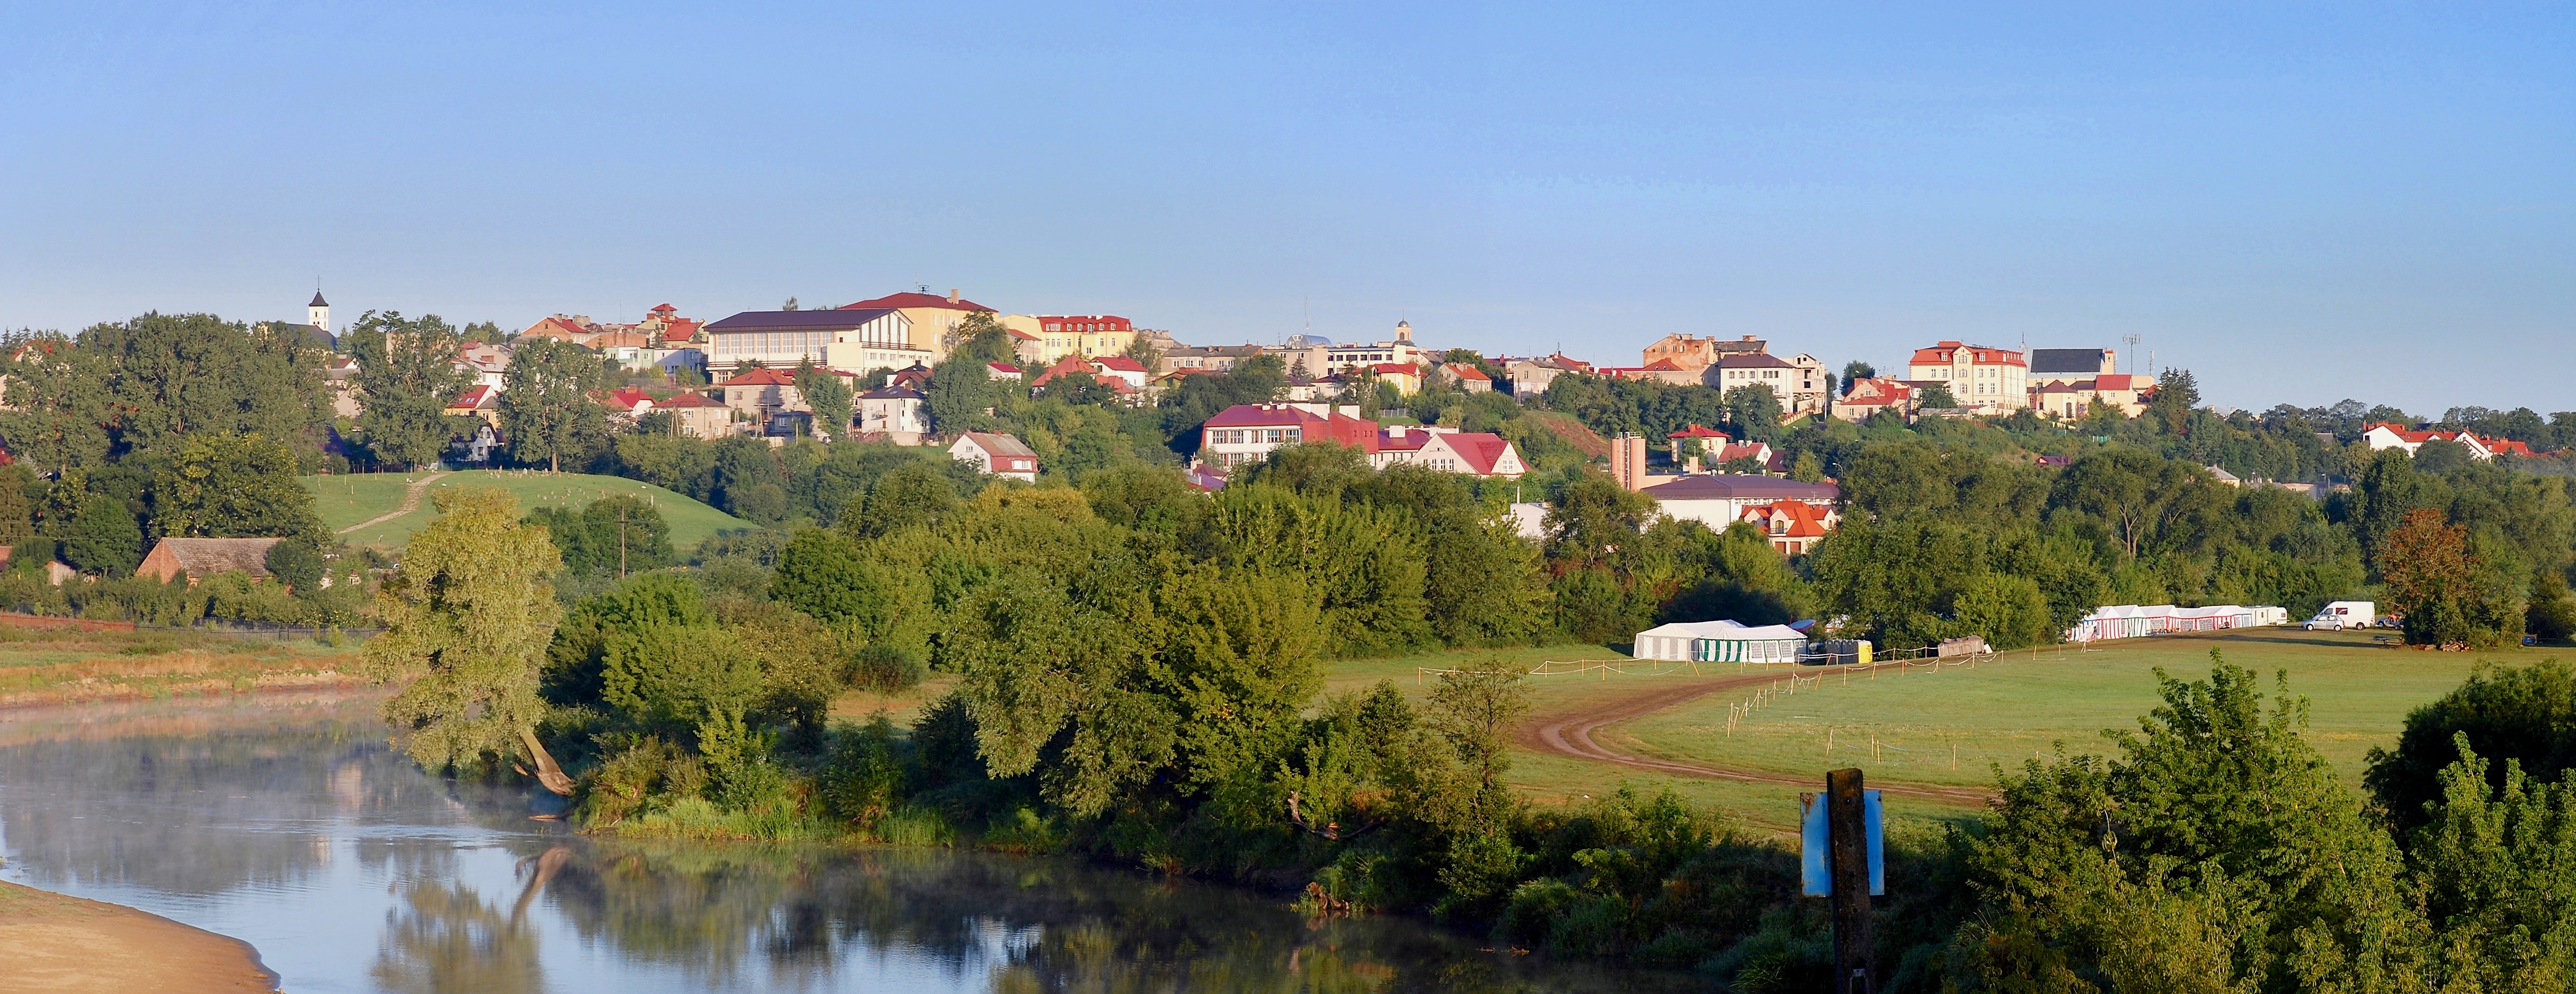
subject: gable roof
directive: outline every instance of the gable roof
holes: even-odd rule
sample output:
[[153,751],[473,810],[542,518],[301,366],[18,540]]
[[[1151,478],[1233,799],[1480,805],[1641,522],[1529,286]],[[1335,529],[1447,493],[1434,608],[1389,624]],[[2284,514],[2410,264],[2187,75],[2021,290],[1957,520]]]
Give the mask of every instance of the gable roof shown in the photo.
[[1145,368],[1141,363],[1122,355],[1095,357],[1092,363],[1105,369],[1127,372],[1146,372]]
[[921,400],[926,399],[922,393],[901,385],[892,385],[859,395],[862,400]]
[[1910,361],[1910,365],[1948,365],[1953,363],[1955,354],[1961,351],[1969,351],[1972,364],[1987,365],[2026,366],[2025,358],[2018,352],[1985,345],[1968,345],[1953,339],[1936,343],[1933,347],[1915,350]]
[[[1827,521],[1829,511],[1801,501],[1785,500],[1745,508],[1738,520],[1758,522],[1773,536],[1797,538],[1822,537],[1830,530]],[[1785,526],[1780,531],[1769,531],[1770,522],[1775,519],[1785,519]]]
[[832,330],[854,330],[890,312],[891,308],[855,309],[854,307],[829,310],[770,311],[745,311],[707,324],[705,328],[710,334],[758,331],[781,330],[819,331]]
[[1678,439],[1693,438],[1732,438],[1722,431],[1705,427],[1696,423],[1691,423],[1685,429],[1669,434],[1668,438]]
[[1767,353],[1749,352],[1734,352],[1720,357],[1715,364],[1721,368],[1729,369],[1748,368],[1795,368],[1795,364]]
[[692,390],[683,391],[657,401],[656,406],[660,408],[705,408],[726,406],[700,393]]
[[460,409],[471,410],[480,409],[493,400],[497,393],[496,389],[487,385],[476,385],[466,389],[448,404],[447,409]]
[[1004,457],[1035,458],[1035,452],[1013,435],[985,432],[965,432],[960,440],[972,442],[991,456]]
[[265,564],[266,554],[282,539],[275,537],[253,538],[173,538],[162,538],[152,551],[157,554],[166,551],[187,575],[201,577],[232,571],[244,572],[255,578],[271,575]]
[[1512,450],[1512,443],[1495,433],[1461,433],[1447,433],[1437,437],[1441,442],[1456,453],[1475,475],[1493,475],[1501,458]]
[[728,379],[723,385],[728,387],[733,386],[793,386],[794,380],[791,374],[772,368],[760,367],[740,372]]
[[649,393],[637,388],[628,387],[613,391],[607,396],[615,405],[631,411],[638,407],[652,404],[655,400]]
[[837,309],[842,311],[905,308],[934,308],[975,312],[997,312],[992,308],[962,299],[954,301],[940,295],[915,292],[899,292],[881,297],[847,304]]
[[1452,374],[1466,381],[1491,381],[1491,377],[1476,366],[1471,364],[1455,362],[1444,364],[1443,368]]
[[1829,483],[1807,483],[1775,477],[1732,474],[1713,474],[1684,476],[1662,484],[1646,487],[1641,493],[1658,500],[1686,500],[1745,499],[1836,500],[1841,496],[1837,485]]

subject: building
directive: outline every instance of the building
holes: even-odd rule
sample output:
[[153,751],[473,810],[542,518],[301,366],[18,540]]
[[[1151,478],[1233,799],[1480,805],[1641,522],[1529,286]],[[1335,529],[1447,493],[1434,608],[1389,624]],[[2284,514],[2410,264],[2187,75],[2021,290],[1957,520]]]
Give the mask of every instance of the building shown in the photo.
[[2494,438],[2463,430],[2407,429],[2392,423],[2375,423],[2366,430],[2363,437],[2373,450],[2401,448],[2412,457],[2425,442],[2437,440],[2452,441],[2464,448],[2472,458],[2482,461],[2490,460],[2499,455],[2530,457],[2538,454],[2525,443],[2518,440]]
[[878,435],[901,446],[919,445],[929,431],[924,394],[905,386],[895,385],[864,393],[857,399],[858,431],[864,435]]
[[[975,313],[998,314],[994,309],[961,298],[958,290],[952,289],[945,298],[926,292],[902,292],[845,305],[838,310],[849,311],[896,310],[906,319],[906,340],[912,349],[928,353],[922,364],[930,366],[944,359],[962,340],[961,328],[967,318]],[[855,367],[835,363],[842,368],[873,369],[876,365]],[[897,368],[906,363],[894,363]]]
[[[1130,403],[1141,402],[1142,365],[1122,356],[1106,357],[1087,360],[1077,356],[1067,356],[1037,375],[1030,383],[1032,389],[1042,389],[1064,377],[1076,374],[1084,374]],[[1109,365],[1113,360],[1124,368],[1114,368]]]
[[1910,417],[1920,404],[1916,392],[1910,385],[1895,379],[1865,377],[1847,382],[1845,393],[1832,401],[1829,409],[1830,417],[1851,421],[1861,421],[1881,412],[1891,412],[1900,417]]
[[445,407],[441,413],[453,417],[473,416],[482,418],[487,424],[497,426],[499,420],[498,401],[501,391],[496,387],[477,384],[468,388]]
[[540,320],[512,338],[513,342],[530,339],[553,339],[581,345],[595,334],[592,324],[586,316],[556,314]]
[[630,387],[610,391],[603,400],[612,409],[630,419],[642,417],[654,408],[655,399],[644,390]]
[[1642,351],[1641,365],[1651,366],[1659,360],[1669,360],[1680,368],[1696,370],[1713,365],[1728,355],[1767,353],[1767,342],[1747,334],[1738,339],[1721,339],[1714,336],[1700,337],[1675,333],[1650,344]]
[[1667,358],[1660,358],[1648,364],[1638,367],[1600,367],[1596,373],[1607,377],[1637,381],[1653,380],[1679,386],[1701,385],[1708,380],[1704,368],[1686,368]]
[[1006,434],[979,432],[967,432],[960,436],[948,449],[952,459],[974,464],[986,474],[1033,483],[1037,480],[1039,466],[1035,453],[1017,438]]
[[1503,363],[1514,396],[1525,399],[1541,394],[1556,377],[1568,373],[1593,373],[1593,367],[1589,364],[1557,353],[1544,357],[1511,360]]
[[1380,441],[1379,427],[1373,422],[1342,413],[1339,405],[1287,404],[1282,403],[1232,406],[1203,424],[1196,462],[1227,470],[1266,459],[1269,453],[1282,446],[1319,442],[1334,442],[1374,455]]
[[160,539],[136,569],[135,576],[152,578],[164,584],[184,575],[191,587],[205,577],[227,572],[241,572],[258,581],[271,575],[265,563],[266,554],[282,539],[274,537],[254,538],[193,538],[173,537]]
[[1234,346],[1192,346],[1176,345],[1163,351],[1157,363],[1157,375],[1165,375],[1186,372],[1229,372],[1240,362],[1262,354],[1266,351],[1262,346],[1246,344]]
[[1494,388],[1493,378],[1473,363],[1443,363],[1434,373],[1440,380],[1454,384],[1463,393],[1478,393],[1491,392]]
[[469,343],[460,347],[457,367],[473,376],[475,384],[492,388],[496,391],[503,389],[506,381],[506,372],[515,351],[507,345],[479,343]]
[[2041,413],[2069,420],[2087,417],[2097,402],[2129,419],[2144,412],[2154,386],[2150,377],[2124,374],[2100,374],[2093,377],[2077,380],[2046,380],[2030,388],[2032,408]]
[[653,410],[671,415],[674,431],[683,436],[707,439],[717,439],[733,434],[734,409],[697,391],[685,390],[656,401]]
[[454,456],[452,462],[476,465],[488,465],[494,454],[503,448],[504,442],[493,425],[487,423],[476,426],[472,434],[462,438],[452,439],[449,447]]
[[1083,358],[1123,355],[1136,340],[1136,332],[1130,319],[1113,315],[1051,315],[1035,317],[1041,357],[1038,361],[1048,364],[1069,356]]
[[2001,414],[2026,408],[2030,402],[2027,378],[2027,363],[2021,352],[1945,340],[1931,347],[1916,350],[1909,361],[1908,381],[1941,383],[1949,389],[1959,408],[1982,414]]
[[1382,469],[1397,465],[1414,465],[1433,470],[1489,478],[1517,479],[1528,470],[1512,443],[1493,433],[1466,433],[1443,427],[1398,425],[1380,430],[1376,450],[1371,456],[1371,466]]
[[768,368],[750,368],[726,380],[722,386],[725,406],[749,415],[756,421],[766,422],[779,413],[793,411],[810,411],[796,385],[792,374],[784,370]]
[[1784,625],[1748,626],[1729,620],[1671,623],[1637,633],[1632,639],[1632,654],[1635,658],[1679,662],[1796,663],[1808,643],[1804,633]]
[[770,368],[790,368],[806,362],[839,370],[868,370],[933,364],[939,356],[912,343],[919,335],[904,312],[893,308],[742,312],[706,325],[708,373],[720,381],[751,361]]
[[354,378],[357,368],[357,361],[349,356],[334,354],[324,358],[324,381],[331,396],[334,416],[355,419],[363,413],[363,390],[359,389]]
[[1290,371],[1297,372],[1302,361],[1304,375],[1317,377],[1358,368],[1387,364],[1416,366],[1417,371],[1428,355],[1414,344],[1409,322],[1399,321],[1390,340],[1365,343],[1314,344],[1279,350]]
[[1757,527],[1776,549],[1785,555],[1803,555],[1839,525],[1839,512],[1829,505],[1820,507],[1802,500],[1782,500],[1744,508],[1737,521]]
[[2028,382],[2034,386],[2051,383],[2071,383],[2117,373],[2115,351],[2110,349],[2033,349],[2029,355]]
[[999,362],[991,362],[986,365],[987,376],[991,379],[1017,381],[1023,380],[1025,376],[1025,370],[1020,366]]
[[1833,507],[1839,500],[1839,488],[1831,483],[1806,483],[1778,477],[1726,474],[1647,478],[1641,492],[1657,501],[1663,514],[1674,519],[1698,521],[1719,532],[1743,518],[1747,509],[1783,501],[1802,502],[1821,509]]

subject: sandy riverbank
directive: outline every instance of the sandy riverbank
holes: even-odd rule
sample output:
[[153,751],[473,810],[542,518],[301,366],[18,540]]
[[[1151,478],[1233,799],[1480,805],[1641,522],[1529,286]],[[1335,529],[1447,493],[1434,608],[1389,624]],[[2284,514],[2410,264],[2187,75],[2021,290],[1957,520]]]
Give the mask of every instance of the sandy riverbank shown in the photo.
[[277,978],[262,966],[254,949],[246,943],[122,906],[69,897],[0,881],[0,950],[6,950],[6,988],[27,994],[146,991],[155,994],[246,994],[278,990]]

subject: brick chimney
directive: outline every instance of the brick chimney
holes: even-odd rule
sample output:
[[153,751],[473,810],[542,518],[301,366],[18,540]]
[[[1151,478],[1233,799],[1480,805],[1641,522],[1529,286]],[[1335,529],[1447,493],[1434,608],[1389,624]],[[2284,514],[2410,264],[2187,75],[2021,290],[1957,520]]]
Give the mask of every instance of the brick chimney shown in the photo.
[[956,288],[952,288],[948,296],[948,301],[952,304],[958,303],[960,299],[960,290]]

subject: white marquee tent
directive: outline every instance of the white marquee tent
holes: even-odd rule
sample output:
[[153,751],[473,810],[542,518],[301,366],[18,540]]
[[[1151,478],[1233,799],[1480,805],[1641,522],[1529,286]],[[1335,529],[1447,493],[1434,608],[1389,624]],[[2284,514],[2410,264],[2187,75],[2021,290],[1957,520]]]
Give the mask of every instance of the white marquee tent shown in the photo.
[[1805,634],[1784,625],[1748,626],[1728,620],[1666,624],[1637,634],[1631,652],[1636,658],[1675,661],[1724,662],[1795,662],[1807,642]]

